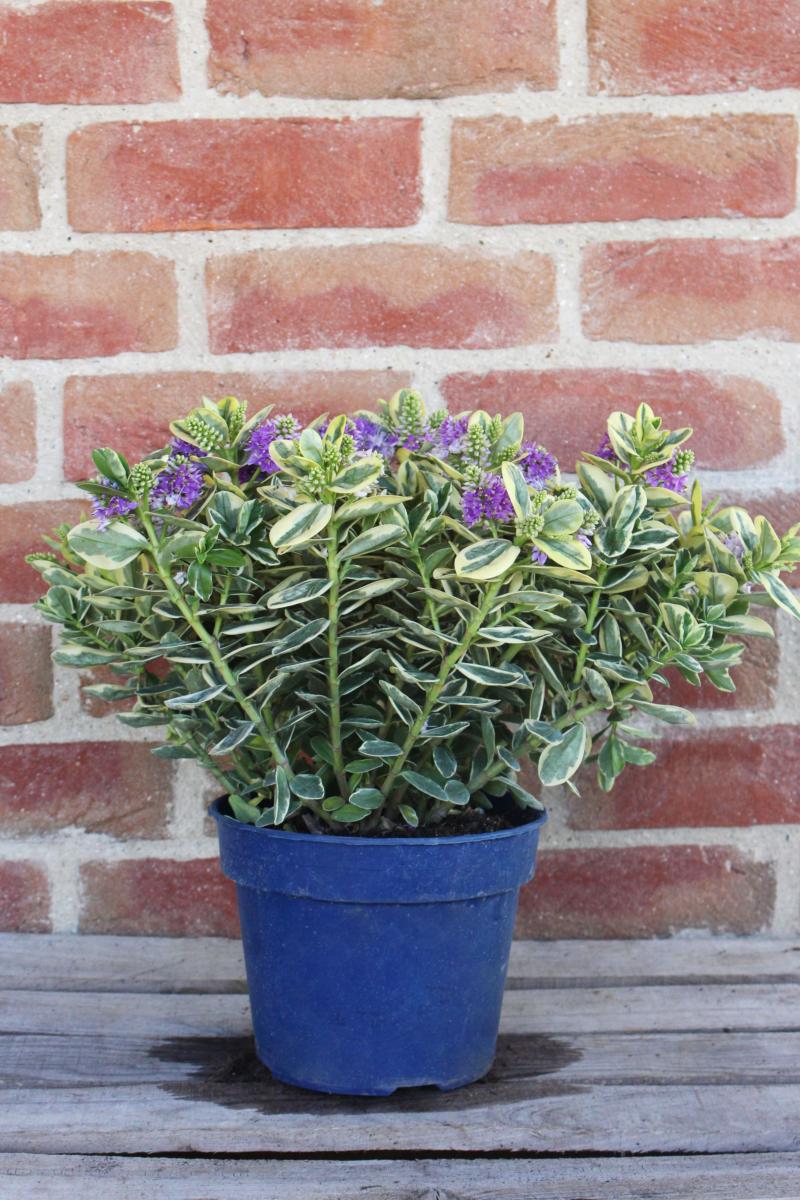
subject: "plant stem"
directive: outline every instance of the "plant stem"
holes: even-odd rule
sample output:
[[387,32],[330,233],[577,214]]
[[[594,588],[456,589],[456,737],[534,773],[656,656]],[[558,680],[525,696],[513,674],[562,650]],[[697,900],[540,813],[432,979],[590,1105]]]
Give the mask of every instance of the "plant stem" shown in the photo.
[[267,705],[261,711],[246,696],[239,686],[234,674],[222,655],[215,639],[205,628],[192,611],[169,573],[161,565],[158,558],[159,542],[148,513],[141,511],[141,519],[151,545],[154,566],[168,593],[186,621],[206,648],[216,669],[225,682],[230,692],[251,721],[259,728],[274,760],[285,769],[289,778],[293,778],[294,773],[286,756],[278,743],[274,726]]
[[463,640],[443,660],[436,682],[432,684],[423,708],[412,724],[402,746],[402,753],[393,759],[391,768],[381,789],[382,795],[387,798],[396,779],[405,764],[418,736],[431,713],[454,667],[463,659],[480,629],[502,582],[502,577],[491,584],[486,593],[483,602],[468,624]]
[[[590,634],[597,615],[603,582],[608,568],[602,564],[598,566],[597,578],[598,584],[592,594],[586,619],[583,629],[585,633]],[[587,644],[582,643],[579,649],[574,673],[572,681],[573,687],[577,688],[581,680],[589,648]]]
[[338,527],[333,521],[327,543],[327,559],[328,577],[331,583],[328,593],[328,615],[329,621],[327,633],[328,658],[327,669],[330,704],[329,727],[333,758],[333,766],[340,792],[346,801],[348,793],[342,744],[341,723],[341,699],[339,673],[339,643],[338,636],[340,579],[338,556]]

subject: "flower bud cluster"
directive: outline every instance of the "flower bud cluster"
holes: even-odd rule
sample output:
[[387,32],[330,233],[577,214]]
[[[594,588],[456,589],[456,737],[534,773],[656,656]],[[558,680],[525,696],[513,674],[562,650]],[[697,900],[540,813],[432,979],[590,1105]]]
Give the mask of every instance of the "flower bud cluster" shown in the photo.
[[199,415],[193,414],[184,421],[184,427],[189,436],[207,453],[221,448],[224,443],[224,435],[219,431],[215,429]]

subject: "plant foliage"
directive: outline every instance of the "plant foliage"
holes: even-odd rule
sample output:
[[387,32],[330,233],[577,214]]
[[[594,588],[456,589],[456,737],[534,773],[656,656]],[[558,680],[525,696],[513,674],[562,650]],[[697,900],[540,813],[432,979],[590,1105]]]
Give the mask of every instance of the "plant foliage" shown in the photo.
[[249,421],[237,400],[207,401],[172,428],[173,442],[133,467],[109,448],[94,453],[99,478],[81,485],[93,496],[94,517],[58,531],[52,554],[30,556],[49,588],[36,607],[65,630],[55,661],[78,667],[109,665],[120,681],[88,689],[106,701],[135,697],[135,707],[119,718],[129,726],[162,726],[161,758],[195,758],[216,776],[239,820],[298,830],[372,832],[440,823],[452,811],[508,804],[537,810],[541,803],[518,781],[522,760],[530,760],[542,786],[569,785],[587,759],[594,763],[600,785],[609,790],[626,766],[650,764],[650,719],[686,725],[694,718],[684,709],[654,702],[651,683],[672,667],[690,682],[733,691],[731,672],[744,653],[740,637],[772,635],[771,626],[750,609],[779,606],[800,617],[799,603],[780,575],[800,558],[797,526],[781,538],[763,517],[704,502],[698,482],[687,492],[689,428],[668,432],[647,405],[610,415],[605,443],[577,464],[577,486],[563,481],[550,454],[524,442],[521,416],[426,414],[419,394],[402,390],[375,413],[319,419],[302,429],[293,417],[262,410]]

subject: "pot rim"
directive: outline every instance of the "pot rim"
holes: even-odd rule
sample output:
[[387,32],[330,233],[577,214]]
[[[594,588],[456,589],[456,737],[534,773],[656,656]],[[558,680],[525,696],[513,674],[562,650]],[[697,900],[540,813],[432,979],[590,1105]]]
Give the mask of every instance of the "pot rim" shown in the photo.
[[264,826],[260,828],[239,821],[220,810],[220,805],[228,797],[218,797],[208,807],[208,812],[218,822],[225,822],[236,827],[237,831],[267,836],[297,843],[333,846],[359,846],[408,847],[416,845],[422,847],[458,845],[511,838],[535,830],[540,830],[550,816],[545,808],[534,819],[509,829],[482,833],[425,837],[377,837],[301,833]]

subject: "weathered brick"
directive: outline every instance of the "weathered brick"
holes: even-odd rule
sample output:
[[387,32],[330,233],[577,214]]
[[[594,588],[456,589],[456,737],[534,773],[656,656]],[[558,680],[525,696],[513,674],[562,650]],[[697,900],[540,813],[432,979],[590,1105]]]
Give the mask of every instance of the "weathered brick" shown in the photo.
[[84,231],[141,231],[328,226],[406,226],[418,220],[421,202],[419,173],[420,123],[417,118],[383,118],[371,119],[188,120],[143,124],[119,122],[84,127],[71,135],[68,147],[69,220],[74,228]]
[[495,371],[484,374],[457,374],[446,377],[440,389],[452,412],[479,407],[504,414],[521,410],[526,420],[526,436],[547,446],[570,471],[581,450],[595,450],[603,434],[609,413],[617,409],[633,410],[641,401],[649,403],[671,429],[689,424],[695,431],[691,442],[700,467],[737,470],[764,465],[785,449],[780,400],[770,388],[750,378],[731,375],[664,370],[632,371],[613,369],[581,369],[542,371]]
[[147,745],[130,742],[76,742],[0,747],[0,808],[4,833],[17,835],[46,834],[62,828],[74,827],[119,838],[152,838],[164,835],[171,801],[171,764],[153,757]]
[[800,796],[796,787],[800,758],[800,726],[782,725],[767,727],[756,726],[693,731],[684,736],[677,735],[653,745],[658,761],[649,768],[626,768],[611,793],[601,793],[592,782],[592,773],[587,773],[581,798],[572,797],[568,800],[570,823],[576,828],[602,829],[728,827],[762,824],[800,824]]
[[795,0],[703,0],[701,5],[692,0],[589,0],[588,25],[592,90],[625,95],[644,93],[691,93],[741,91],[751,88],[770,89],[800,87],[800,57],[796,51],[800,34],[800,11]]
[[52,715],[51,626],[20,622],[0,623],[0,725],[18,725],[45,720]]
[[800,341],[800,239],[760,241],[737,241],[726,239],[678,239],[653,242],[616,242],[592,246],[584,252],[583,291],[584,328],[590,338],[651,343],[692,343],[756,335],[784,341]]
[[48,3],[0,9],[0,103],[107,104],[169,100],[180,94],[175,28],[172,4],[157,2],[115,2],[111,0],[52,0]]
[[40,137],[40,127],[35,125],[22,125],[15,128],[0,126],[0,178],[2,182],[0,189],[0,228],[10,230],[30,230],[38,228],[41,222],[41,214],[38,195],[39,177],[38,160]]
[[234,884],[224,877],[216,858],[181,861],[150,858],[116,862],[88,862],[81,867],[82,907],[79,927],[82,932],[95,933],[175,936],[238,936],[239,927]]
[[14,436],[0,438],[0,484],[16,483],[29,479],[35,473],[37,448],[35,396],[33,386],[28,382],[21,381],[6,384],[0,391],[0,426],[5,430],[13,429]]
[[522,889],[517,927],[517,936],[533,938],[624,938],[664,936],[686,929],[705,930],[717,934],[748,934],[767,928],[773,912],[775,889],[773,866],[753,861],[734,847],[677,845],[554,850],[541,853],[534,882]]
[[206,19],[211,43],[209,82],[223,91],[241,94],[256,90],[268,95],[280,94],[351,99],[375,97],[434,97],[464,93],[506,91],[523,85],[534,90],[556,87],[558,66],[555,0],[418,0],[308,0],[209,0]]
[[510,257],[477,250],[448,250],[434,245],[375,245],[294,249],[233,255],[212,259],[207,270],[211,348],[215,353],[330,347],[392,346],[485,348],[518,345],[552,338],[556,331],[553,263],[549,257],[527,250]]
[[563,122],[556,118],[532,123],[501,117],[456,121],[453,128],[449,210],[451,221],[488,225],[524,222],[544,223],[633,220],[649,217],[667,219],[713,216],[782,216],[792,211],[795,201],[797,126],[793,117],[753,115],[691,118],[622,115]]
[[74,524],[83,516],[91,515],[88,498],[86,503],[73,501],[35,502],[0,506],[0,602],[26,603],[37,599],[46,589],[39,574],[24,562],[25,555],[35,551],[50,551],[43,539],[43,535],[50,536],[55,528],[62,522]]
[[66,380],[64,402],[64,468],[66,479],[82,479],[92,470],[91,451],[98,446],[112,445],[134,460],[168,442],[168,423],[197,405],[202,395],[217,398],[231,394],[248,403],[251,414],[271,404],[283,411],[292,411],[303,423],[325,412],[350,412],[363,408],[373,408],[378,397],[386,397],[412,382],[409,373],[386,371],[278,371],[252,374],[238,373],[183,372],[127,375],[73,376]]
[[7,860],[0,862],[0,929],[4,932],[37,933],[50,932],[50,892],[46,873],[40,865],[27,861]]
[[77,252],[67,255],[31,255],[12,253],[0,255],[0,353],[15,359],[36,358],[50,359],[111,356],[127,351],[159,351],[174,348],[177,338],[176,289],[174,267],[167,260],[143,253],[109,252]]

